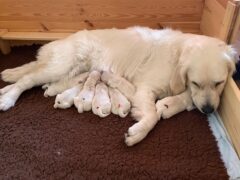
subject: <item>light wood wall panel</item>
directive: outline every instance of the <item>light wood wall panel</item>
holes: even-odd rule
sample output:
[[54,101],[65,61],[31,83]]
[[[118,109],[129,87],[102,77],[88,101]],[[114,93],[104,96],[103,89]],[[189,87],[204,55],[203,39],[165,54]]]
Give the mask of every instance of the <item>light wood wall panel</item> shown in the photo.
[[200,28],[201,32],[205,35],[216,37],[219,37],[220,32],[221,28],[225,13],[225,7],[222,6],[220,2],[217,1],[219,0],[206,0],[205,3],[203,10],[202,20],[201,21]]
[[0,28],[4,29],[8,29],[8,31],[56,31],[73,32],[77,30],[85,28],[89,29],[104,28],[109,28],[113,27],[124,28],[129,26],[138,25],[147,26],[155,28],[159,28],[167,26],[180,29],[186,32],[199,32],[199,23],[201,18],[204,0],[122,0],[45,0],[0,0]]

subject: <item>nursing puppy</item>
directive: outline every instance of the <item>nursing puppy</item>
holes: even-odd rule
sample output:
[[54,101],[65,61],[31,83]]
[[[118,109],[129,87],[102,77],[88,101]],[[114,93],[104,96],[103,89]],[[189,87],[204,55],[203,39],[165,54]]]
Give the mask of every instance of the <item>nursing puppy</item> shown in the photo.
[[13,106],[23,91],[42,84],[53,82],[68,76],[73,72],[76,74],[83,72],[95,70],[112,72],[126,79],[136,87],[136,91],[130,100],[133,107],[133,116],[138,122],[131,127],[126,134],[125,141],[128,146],[132,146],[145,138],[158,121],[158,117],[155,100],[170,96],[174,96],[183,93],[187,95],[201,112],[206,113],[210,113],[216,110],[219,104],[221,94],[228,78],[234,70],[234,64],[233,59],[235,54],[231,47],[227,46],[224,42],[217,39],[205,36],[190,34],[186,34],[168,29],[160,30],[138,27],[124,29],[111,29],[87,31],[81,31],[61,40],[54,41],[42,47],[39,51],[36,61],[14,69],[6,70],[2,72],[2,80],[9,82],[17,82],[1,94],[0,106],[0,110],[4,111]]
[[83,85],[83,83],[82,83],[78,85],[66,90],[60,94],[57,95],[55,99],[54,109],[55,108],[66,109],[71,107],[73,105],[74,101],[74,99],[79,93],[82,89]]
[[111,101],[112,106],[111,107],[111,112],[116,115],[118,115],[123,118],[127,116],[130,110],[131,106],[130,102],[128,100],[118,89],[114,88],[109,88],[109,93]]
[[93,113],[99,116],[100,117],[104,117],[108,116],[111,112],[111,102],[109,97],[108,88],[103,82],[101,82],[97,84],[95,90],[95,94],[93,98],[92,105],[92,109]]
[[77,108],[79,113],[82,113],[84,111],[90,111],[92,108],[92,102],[95,92],[95,87],[97,83],[100,79],[101,75],[99,71],[92,71],[89,75],[89,76],[84,84],[83,88],[79,94],[77,95],[79,96],[74,97],[74,104],[76,108]]

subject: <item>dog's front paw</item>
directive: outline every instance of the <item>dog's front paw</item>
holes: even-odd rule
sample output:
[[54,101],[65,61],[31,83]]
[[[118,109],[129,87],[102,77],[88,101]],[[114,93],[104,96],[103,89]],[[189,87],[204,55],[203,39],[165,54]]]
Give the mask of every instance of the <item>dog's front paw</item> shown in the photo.
[[157,101],[156,106],[157,112],[159,119],[161,118],[166,119],[171,117],[173,113],[172,111],[174,110],[173,107],[173,103],[174,103],[172,98],[171,97],[167,97],[165,98]]
[[9,109],[15,105],[15,100],[10,97],[9,98],[6,94],[1,97],[0,98],[0,111],[5,111]]
[[129,128],[128,131],[125,135],[125,142],[127,146],[132,146],[138,143],[142,140],[147,136],[148,132],[144,127],[144,125],[140,122],[142,121],[140,121]]

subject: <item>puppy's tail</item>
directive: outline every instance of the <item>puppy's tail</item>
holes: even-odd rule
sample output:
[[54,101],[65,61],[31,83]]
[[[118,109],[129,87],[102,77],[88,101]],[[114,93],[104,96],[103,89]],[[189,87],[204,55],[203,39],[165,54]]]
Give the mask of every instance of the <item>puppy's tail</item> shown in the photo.
[[36,70],[38,65],[37,66],[37,61],[32,61],[34,62],[31,62],[27,64],[22,65],[22,66],[11,69],[7,69],[1,72],[1,79],[6,82],[14,83],[16,82],[26,74],[31,72],[32,71]]

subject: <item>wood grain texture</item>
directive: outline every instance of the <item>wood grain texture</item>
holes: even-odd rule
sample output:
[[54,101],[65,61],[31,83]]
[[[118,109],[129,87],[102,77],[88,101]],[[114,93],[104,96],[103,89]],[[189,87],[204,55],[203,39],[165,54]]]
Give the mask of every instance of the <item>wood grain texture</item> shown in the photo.
[[222,96],[221,104],[219,107],[219,114],[230,136],[234,146],[240,158],[240,113],[239,109],[240,105],[240,91],[233,79],[232,78],[228,80],[228,81]]
[[[228,80],[228,81],[222,96],[221,103],[218,111],[231,139],[236,150],[240,158],[240,110],[239,112],[240,104],[240,90],[237,86],[237,85],[232,78]],[[239,37],[240,20],[239,3],[234,3],[229,1],[226,10],[225,16],[222,25],[221,33],[219,35],[220,38],[234,45],[234,46],[238,52],[239,55],[240,53],[240,35]],[[238,15],[236,16],[238,17],[234,17],[234,14]],[[238,12],[234,12],[237,10],[238,8]],[[233,29],[231,32],[231,28]]]
[[2,36],[7,33],[7,30],[5,29],[0,29],[0,50],[3,54],[7,54],[10,53],[11,49],[10,46],[9,41],[4,41],[6,40],[2,39]]
[[230,36],[234,27],[234,24],[236,19],[237,13],[236,14],[237,10],[237,6],[233,3],[229,1],[226,8],[224,17],[222,21],[220,33],[219,31],[219,38],[226,42],[228,42],[230,38]]
[[203,0],[151,0],[147,1],[143,0],[88,0],[90,1],[82,0],[58,0],[57,2],[52,0],[36,0],[32,1],[26,0],[17,0],[17,4],[15,0],[0,0],[0,28],[6,28],[10,31],[46,31],[63,30],[75,32],[80,29],[86,28],[90,29],[103,28],[113,28],[111,27],[123,28],[135,25],[149,26],[157,29],[159,25],[164,27],[166,23],[170,23],[171,27],[177,28],[187,32],[196,31],[196,22],[200,23],[203,6]]
[[223,19],[224,19],[225,12],[225,8],[216,0],[206,0],[204,6],[200,28],[201,32],[205,35],[216,37],[219,37],[219,35]]
[[217,0],[225,9],[227,6],[227,4],[229,0]]
[[64,38],[71,34],[72,33],[58,33],[40,32],[9,32],[4,34],[0,37],[4,40],[15,40],[32,41],[32,40],[39,41],[51,41],[59,39]]

